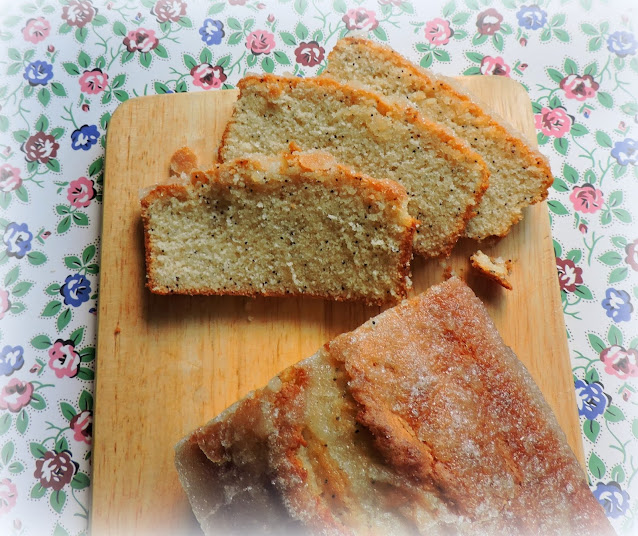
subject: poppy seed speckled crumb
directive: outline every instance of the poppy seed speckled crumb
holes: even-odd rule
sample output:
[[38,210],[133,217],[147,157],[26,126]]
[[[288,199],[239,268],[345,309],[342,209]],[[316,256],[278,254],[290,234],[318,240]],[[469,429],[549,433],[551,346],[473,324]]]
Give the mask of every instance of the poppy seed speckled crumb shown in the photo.
[[157,186],[142,198],[142,217],[144,222],[147,269],[147,285],[152,292],[160,294],[229,294],[249,296],[301,295],[339,300],[357,300],[372,304],[393,303],[406,296],[410,284],[409,273],[413,235],[417,222],[408,213],[406,191],[396,182],[362,176],[339,164],[326,152],[284,154],[274,157],[257,156],[228,162],[206,172],[192,170],[189,183]]
[[548,161],[541,153],[531,147],[522,133],[516,131],[464,89],[460,83],[450,78],[438,76],[412,63],[388,47],[360,37],[349,37],[339,41],[329,55],[327,68],[322,76],[332,77],[345,83],[357,83],[398,101],[414,106],[424,115],[451,129],[486,160],[490,173],[490,184],[482,198],[475,216],[468,221],[464,236],[481,240],[494,236],[505,236],[513,225],[521,219],[524,207],[544,200],[553,181]]
[[447,257],[464,230],[488,184],[489,172],[481,157],[448,129],[425,120],[414,108],[387,101],[375,93],[339,83],[329,78],[291,78],[265,75],[244,77],[238,84],[240,92],[232,117],[225,130],[219,152],[219,160],[224,161],[253,153],[271,154],[287,150],[291,143],[303,150],[317,148],[331,154],[340,162],[372,177],[393,180],[404,186],[410,198],[408,209],[426,231],[417,233],[414,243],[414,252],[427,257]]

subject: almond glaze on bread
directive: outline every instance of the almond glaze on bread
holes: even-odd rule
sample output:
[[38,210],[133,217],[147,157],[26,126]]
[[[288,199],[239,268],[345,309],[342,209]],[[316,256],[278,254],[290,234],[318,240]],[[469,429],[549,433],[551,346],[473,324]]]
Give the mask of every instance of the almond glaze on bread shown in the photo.
[[[409,283],[409,268],[416,222],[407,211],[408,199],[404,188],[396,182],[374,179],[351,171],[325,152],[286,154],[274,157],[258,156],[230,161],[207,172],[192,171],[189,184],[158,185],[142,199],[147,271],[147,285],[152,292],[160,294],[230,294],[248,296],[302,295],[338,300],[359,300],[372,304],[393,303],[406,296]],[[192,152],[182,149],[179,154],[186,157],[186,168],[191,170],[196,161]],[[185,173],[179,158],[175,158],[175,172]]]
[[614,534],[603,510],[590,491],[583,472],[553,414],[527,370],[502,340],[481,302],[459,278],[453,278],[376,316],[354,331],[337,337],[312,357],[283,371],[262,389],[254,391],[176,445],[176,468],[204,534],[405,535],[550,535],[597,536]]
[[523,136],[468,94],[459,82],[446,77],[438,76],[414,64],[390,48],[364,38],[350,37],[339,41],[329,55],[327,68],[323,73],[345,83],[358,83],[380,93],[414,105],[426,117],[451,129],[483,157],[490,171],[490,184],[481,201],[476,214],[468,223],[464,236],[481,240],[491,236],[505,236],[511,227],[522,218],[522,209],[545,198],[553,180],[548,161],[541,153],[533,149]]
[[450,131],[422,118],[413,108],[385,101],[381,96],[325,78],[307,79],[267,75],[246,77],[239,82],[240,93],[233,115],[226,128],[219,151],[219,160],[224,161],[253,153],[269,154],[287,150],[290,143],[296,144],[303,150],[323,150],[332,154],[338,161],[372,177],[395,180],[404,186],[410,198],[409,211],[420,223],[414,243],[415,253],[430,257],[448,255],[464,229],[488,183],[489,174],[482,159]]

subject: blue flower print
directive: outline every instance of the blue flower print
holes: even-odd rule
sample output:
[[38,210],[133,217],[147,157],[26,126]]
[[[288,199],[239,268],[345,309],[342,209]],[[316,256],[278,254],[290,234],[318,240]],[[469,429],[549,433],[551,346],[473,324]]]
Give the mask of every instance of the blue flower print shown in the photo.
[[53,76],[53,66],[45,61],[36,60],[36,61],[29,63],[25,69],[24,76],[25,80],[27,80],[31,86],[42,85],[46,85]]
[[71,135],[72,142],[71,145],[74,150],[78,150],[81,149],[87,151],[99,141],[100,134],[96,125],[84,125],[79,129],[74,131]]
[[10,376],[15,371],[20,369],[24,364],[23,353],[24,355],[24,350],[22,346],[17,346],[13,347],[6,344],[0,353],[0,375]]
[[611,152],[611,154],[621,166],[626,166],[629,164],[636,165],[638,162],[638,141],[630,138],[625,138],[623,141],[615,142],[614,146]]
[[527,6],[523,5],[517,13],[518,22],[519,26],[523,27],[530,30],[537,30],[543,27],[547,21],[547,13],[538,6],[536,5]]
[[21,260],[32,248],[32,242],[33,236],[26,223],[20,224],[13,222],[6,227],[3,237],[3,241],[7,248],[6,252],[8,256],[14,257]]
[[575,385],[579,415],[583,416],[587,419],[592,420],[603,414],[611,401],[611,397],[604,393],[602,384],[598,382],[594,382],[590,384],[582,380],[576,380]]
[[618,31],[611,34],[607,39],[608,50],[621,58],[626,56],[635,54],[638,48],[638,43],[633,34],[625,31]]
[[223,24],[221,21],[208,18],[204,20],[202,27],[199,30],[202,41],[208,45],[219,45],[225,35],[223,28]]
[[602,302],[602,306],[606,311],[606,315],[611,318],[615,322],[629,321],[633,310],[633,306],[631,303],[629,294],[626,291],[609,288],[606,292],[606,297]]
[[623,490],[619,484],[613,480],[606,484],[599,482],[593,492],[594,496],[602,506],[607,516],[614,519],[623,516],[626,512],[629,506],[629,496],[627,492]]
[[60,290],[65,305],[70,305],[74,307],[78,307],[83,303],[89,300],[91,292],[91,283],[86,277],[80,274],[74,274],[66,277],[65,281]]

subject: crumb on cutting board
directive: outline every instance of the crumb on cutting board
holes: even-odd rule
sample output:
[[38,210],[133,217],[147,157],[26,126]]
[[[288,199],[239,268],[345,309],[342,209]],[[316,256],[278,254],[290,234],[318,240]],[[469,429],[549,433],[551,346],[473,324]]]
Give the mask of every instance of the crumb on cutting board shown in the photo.
[[188,147],[182,147],[173,154],[170,161],[170,175],[179,177],[183,174],[187,174],[198,168],[198,159],[196,154]]
[[460,277],[460,275],[453,267],[448,264],[447,259],[443,259],[445,260],[440,261],[440,265],[443,270],[443,280],[447,280],[453,277]]
[[491,257],[479,250],[470,257],[471,265],[482,274],[487,277],[495,281],[508,290],[512,290],[512,285],[509,277],[511,274],[512,261],[510,259],[506,260],[500,257],[496,258]]

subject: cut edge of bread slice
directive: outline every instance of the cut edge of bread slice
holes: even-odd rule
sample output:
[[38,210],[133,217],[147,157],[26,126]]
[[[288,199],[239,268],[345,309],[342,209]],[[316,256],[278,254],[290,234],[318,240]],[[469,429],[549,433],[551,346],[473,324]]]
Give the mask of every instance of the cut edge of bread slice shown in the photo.
[[[410,271],[413,238],[418,222],[407,213],[407,194],[401,185],[393,181],[370,178],[338,163],[330,154],[314,151],[286,153],[273,156],[255,155],[215,165],[211,170],[205,171],[189,168],[188,182],[158,185],[145,192],[141,201],[144,230],[147,287],[155,294],[266,296],[304,296],[342,301],[347,300],[362,301],[369,305],[393,304],[406,297],[411,286]],[[299,210],[296,196],[309,189],[337,203],[342,199],[353,202],[365,212],[348,215],[353,221],[342,220],[342,214],[325,214],[318,207],[316,213],[327,219],[319,225],[318,236],[323,229],[328,229],[322,238],[339,240],[341,258],[332,260],[341,264],[340,271],[330,266],[331,258],[317,251],[312,259],[316,271],[323,267],[323,280],[334,280],[329,288],[322,289],[320,282],[313,287],[301,272],[297,262],[311,263],[312,252],[305,252],[300,261],[290,252],[290,258],[269,258],[272,264],[269,269],[274,275],[262,286],[250,279],[242,286],[232,273],[217,285],[205,284],[207,275],[202,269],[199,280],[192,273],[189,281],[180,271],[166,268],[168,262],[183,264],[176,253],[165,249],[167,243],[171,247],[167,234],[159,232],[158,215],[162,219],[165,210],[179,211],[179,202],[195,203],[205,218],[216,203],[214,191],[230,195],[230,191],[250,194],[252,201],[244,205],[265,215],[268,209],[264,195],[278,196],[272,203],[282,202],[281,207],[293,217]],[[220,264],[210,263],[209,269],[227,271],[231,265],[247,269],[255,259],[249,257]],[[248,238],[231,235],[233,242],[240,241],[248,255],[256,240],[283,240],[284,236]],[[372,226],[378,235],[372,237],[369,243],[353,251],[348,240],[361,240],[366,229],[372,234]],[[217,233],[213,228],[190,218],[183,227],[199,225],[200,236]],[[285,232],[293,248],[304,230],[291,225]],[[376,255],[365,262],[355,256],[374,251]],[[337,284],[337,274],[342,273],[351,277]],[[180,243],[173,250],[191,255]],[[224,204],[220,213],[228,219],[229,208]],[[195,155],[188,148],[177,151],[182,154]],[[310,201],[305,201],[308,212],[316,208],[307,206]],[[355,282],[356,286],[349,287],[347,282]],[[270,282],[278,278],[280,285]],[[225,196],[219,203],[227,203]],[[237,219],[244,215],[239,210]],[[205,254],[198,249],[194,254]]]
[[[553,179],[548,159],[532,146],[526,135],[514,127],[458,81],[448,77],[438,75],[413,63],[390,47],[362,37],[347,37],[338,41],[328,57],[328,66],[321,76],[330,77],[347,82],[358,75],[345,77],[335,66],[337,57],[342,58],[344,64],[357,49],[375,53],[378,60],[401,69],[401,76],[407,72],[407,81],[420,90],[392,95],[393,99],[412,103],[426,116],[437,122],[437,114],[428,114],[428,103],[434,98],[448,98],[462,104],[481,130],[481,135],[500,136],[503,142],[503,147],[508,146],[508,158],[517,157],[523,170],[535,170],[533,174],[529,171],[524,193],[514,203],[511,196],[502,200],[499,191],[504,180],[499,174],[491,173],[490,184],[478,207],[478,214],[469,220],[464,235],[472,239],[483,240],[491,236],[502,237],[508,234],[512,226],[522,219],[525,207],[542,201],[546,198]],[[480,214],[481,209],[491,211],[491,205],[503,212],[502,218],[494,216],[489,220]],[[433,86],[444,96],[438,97],[427,96],[422,89],[427,86]],[[460,124],[459,129],[454,129],[456,134],[463,137],[464,126]],[[474,150],[478,150],[472,138],[466,138]],[[490,168],[491,159],[479,151]],[[384,73],[388,71],[380,66],[377,72]],[[529,189],[529,180],[534,180],[534,187]]]
[[[422,223],[415,236],[414,252],[427,257],[448,257],[459,237],[463,235],[468,221],[472,217],[489,183],[489,171],[482,157],[450,129],[425,118],[412,106],[386,99],[381,95],[372,91],[342,83],[329,77],[307,78],[266,75],[248,75],[239,81],[237,88],[241,90],[232,115],[225,129],[218,151],[218,160],[222,162],[230,158],[236,158],[239,151],[243,154],[272,152],[272,147],[260,148],[264,143],[259,136],[254,136],[254,140],[240,144],[234,138],[238,136],[237,130],[244,127],[238,120],[238,115],[242,113],[243,99],[252,92],[259,93],[270,104],[284,93],[291,93],[298,88],[304,91],[314,91],[318,94],[333,94],[351,106],[367,105],[382,117],[386,117],[411,129],[418,144],[421,137],[435,139],[449,172],[462,165],[465,173],[455,184],[466,198],[462,206],[449,208],[442,200],[438,205],[448,211],[445,225],[454,225],[453,230],[444,234],[435,245],[424,245],[428,239],[428,227],[435,228],[427,219],[432,210],[417,210],[416,205],[424,202],[407,188],[410,196],[410,213]],[[326,145],[313,148],[329,152],[347,165],[353,165],[338,154],[332,140],[327,140]],[[398,179],[386,170],[384,176],[378,176],[378,167],[374,169],[355,169],[377,178]],[[281,150],[291,142],[295,142],[304,150],[313,149],[291,135],[276,150]],[[418,194],[425,198],[429,187],[442,188],[424,181],[419,186],[425,191]],[[250,145],[248,150],[242,145]],[[333,110],[332,116],[339,110]]]

